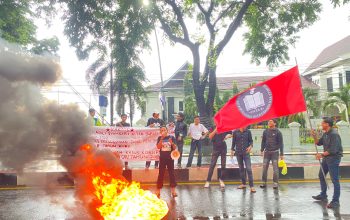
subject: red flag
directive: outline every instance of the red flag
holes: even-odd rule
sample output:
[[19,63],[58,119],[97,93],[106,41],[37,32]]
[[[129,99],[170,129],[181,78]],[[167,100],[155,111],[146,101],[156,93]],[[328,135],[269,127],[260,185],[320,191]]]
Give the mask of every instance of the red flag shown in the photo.
[[306,111],[306,106],[302,90],[298,68],[297,65],[289,70],[269,80],[262,82],[247,90],[237,95],[228,101],[223,108],[218,111],[214,118],[219,133],[228,131],[247,126],[256,123],[274,118],[293,114]]

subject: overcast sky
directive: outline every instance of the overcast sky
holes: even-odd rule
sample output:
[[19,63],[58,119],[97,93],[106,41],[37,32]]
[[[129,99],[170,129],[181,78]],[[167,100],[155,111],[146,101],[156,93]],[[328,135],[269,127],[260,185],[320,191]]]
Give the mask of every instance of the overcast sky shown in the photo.
[[[334,9],[329,0],[323,0],[323,10],[318,21],[311,27],[300,32],[300,38],[294,48],[290,48],[289,55],[291,59],[287,64],[275,69],[276,72],[280,72],[289,68],[295,64],[295,57],[297,59],[301,73],[309,65],[324,48],[349,35],[350,35],[350,5]],[[90,103],[97,108],[97,96],[90,91],[85,80],[85,72],[89,64],[94,59],[92,58],[88,61],[79,61],[76,57],[74,48],[70,47],[68,41],[63,33],[63,24],[57,17],[52,26],[48,28],[43,21],[38,21],[38,39],[49,37],[56,35],[59,39],[61,44],[59,52],[64,78],[68,80],[85,98]],[[244,43],[242,39],[243,32],[241,28],[234,36],[221,55],[218,61],[217,75],[221,76],[244,75],[248,74],[255,75],[263,75],[268,73],[268,69],[264,64],[257,66],[251,64],[249,55],[242,55],[244,48]],[[162,66],[164,79],[168,78],[186,61],[192,62],[191,53],[187,48],[179,44],[171,46],[168,41],[162,39],[164,33],[158,28],[158,33]],[[148,80],[147,85],[155,83],[160,81],[158,61],[155,37],[153,32],[151,38],[152,51],[144,51],[141,57]],[[60,87],[60,94],[57,93],[58,88],[54,87],[46,94],[51,98],[56,100],[59,99],[61,103],[75,102],[79,104],[86,110],[81,100],[77,98],[65,83],[59,83]]]

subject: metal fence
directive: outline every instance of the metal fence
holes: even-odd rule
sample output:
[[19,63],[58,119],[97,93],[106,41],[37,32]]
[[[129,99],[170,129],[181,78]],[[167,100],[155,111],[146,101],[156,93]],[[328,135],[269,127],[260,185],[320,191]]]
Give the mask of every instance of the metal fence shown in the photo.
[[[314,140],[311,134],[311,129],[307,128],[301,128],[299,129],[299,133],[300,143],[303,144],[310,144],[314,143]],[[315,130],[319,138],[320,137],[321,137],[323,133],[324,132],[320,129],[317,129]]]

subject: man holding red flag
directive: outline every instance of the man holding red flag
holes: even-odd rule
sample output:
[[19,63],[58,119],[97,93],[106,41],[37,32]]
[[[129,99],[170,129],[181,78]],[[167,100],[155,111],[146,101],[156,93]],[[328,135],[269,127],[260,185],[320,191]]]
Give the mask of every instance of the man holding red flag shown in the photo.
[[217,126],[218,133],[229,131],[252,124],[270,119],[306,111],[306,105],[302,91],[298,67],[296,66],[273,78],[264,82],[260,83],[249,89],[239,94],[228,101],[222,109],[216,114],[214,119]]

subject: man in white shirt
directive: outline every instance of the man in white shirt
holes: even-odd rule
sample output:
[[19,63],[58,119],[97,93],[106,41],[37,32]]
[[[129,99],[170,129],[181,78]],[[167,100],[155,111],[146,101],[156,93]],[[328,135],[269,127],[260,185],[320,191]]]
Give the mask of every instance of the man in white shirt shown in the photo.
[[188,134],[190,138],[191,136],[191,147],[187,165],[186,167],[191,167],[194,154],[196,150],[197,147],[198,149],[198,157],[197,166],[200,167],[201,167],[202,155],[202,147],[201,140],[205,138],[209,131],[208,130],[204,125],[200,124],[200,120],[199,116],[195,116],[194,121],[194,123],[190,124]]

